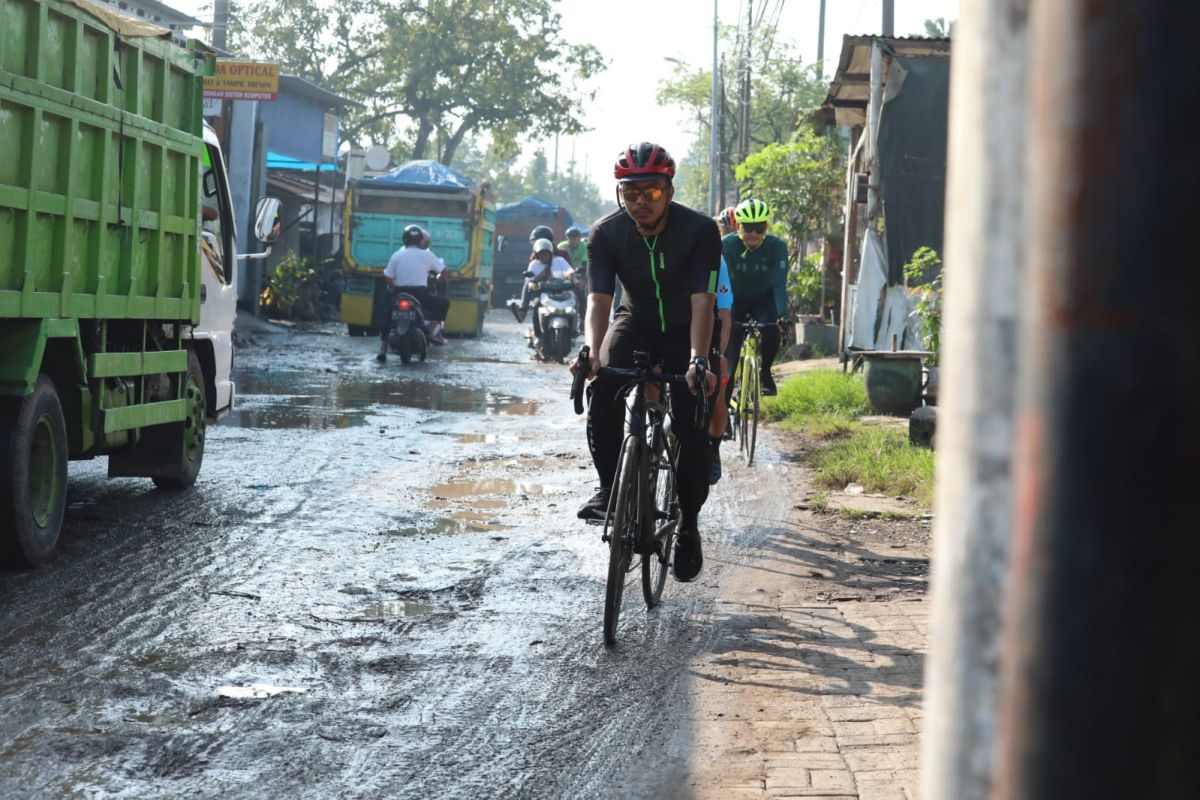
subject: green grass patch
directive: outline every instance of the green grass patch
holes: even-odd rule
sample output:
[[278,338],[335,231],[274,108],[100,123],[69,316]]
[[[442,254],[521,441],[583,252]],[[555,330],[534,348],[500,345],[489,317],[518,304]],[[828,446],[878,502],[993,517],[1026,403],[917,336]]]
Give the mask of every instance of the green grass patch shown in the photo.
[[796,375],[781,383],[777,396],[763,398],[762,413],[765,420],[780,422],[786,427],[803,431],[818,438],[829,439],[848,435],[858,428],[857,418],[871,411],[861,377],[857,375],[847,375],[837,370],[814,370]]
[[811,458],[818,485],[833,489],[840,489],[851,483],[859,483],[869,492],[912,497],[928,508],[932,503],[934,464],[934,452],[909,444],[906,431],[886,428],[860,428],[844,439],[833,442],[827,447],[814,453]]

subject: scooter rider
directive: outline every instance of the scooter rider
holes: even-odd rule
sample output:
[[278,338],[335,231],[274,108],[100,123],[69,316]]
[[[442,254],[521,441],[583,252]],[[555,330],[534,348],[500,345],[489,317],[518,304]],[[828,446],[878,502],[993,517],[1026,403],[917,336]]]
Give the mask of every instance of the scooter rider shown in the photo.
[[[441,334],[450,304],[448,299],[436,295],[428,289],[428,277],[431,273],[442,277],[445,269],[445,263],[431,251],[422,246],[428,239],[428,234],[419,226],[414,224],[406,227],[402,233],[402,247],[391,256],[383,274],[389,289],[394,293],[401,291],[412,295],[420,302],[424,316],[432,322],[429,341],[442,345],[445,341]],[[390,326],[385,324],[381,333],[380,349],[375,360],[382,362],[386,360]]]
[[[614,165],[619,208],[592,226],[588,239],[589,289],[584,337],[592,355],[585,369],[594,378],[600,365],[632,369],[634,351],[648,352],[652,359],[662,359],[666,372],[687,373],[691,392],[680,389],[670,393],[672,414],[681,449],[678,478],[681,513],[678,544],[673,565],[676,580],[691,581],[699,574],[703,562],[697,518],[708,493],[710,452],[706,427],[694,427],[695,390],[711,391],[717,383],[707,364],[713,324],[714,293],[720,259],[720,237],[710,217],[672,201],[675,163],[667,151],[657,144],[644,142],[626,147]],[[604,519],[619,457],[625,407],[620,395],[622,380],[601,376],[592,382],[588,422],[588,440],[601,489],[580,509],[579,517]],[[625,289],[624,299],[609,324],[614,289],[618,278]]]
[[[544,239],[554,242],[555,236],[551,228],[545,225],[540,225],[532,228],[529,239],[531,247],[540,239]],[[553,255],[563,258],[574,267],[575,266],[571,253],[564,249],[560,245],[553,250]],[[532,262],[536,257],[536,252],[531,252],[529,260]]]
[[524,322],[534,291],[541,282],[552,279],[569,280],[573,274],[573,268],[567,260],[554,254],[555,249],[553,243],[546,238],[535,241],[533,250],[535,259],[530,265],[530,271],[534,273],[523,284],[521,297],[519,302],[515,299],[509,301],[509,307],[518,322]]

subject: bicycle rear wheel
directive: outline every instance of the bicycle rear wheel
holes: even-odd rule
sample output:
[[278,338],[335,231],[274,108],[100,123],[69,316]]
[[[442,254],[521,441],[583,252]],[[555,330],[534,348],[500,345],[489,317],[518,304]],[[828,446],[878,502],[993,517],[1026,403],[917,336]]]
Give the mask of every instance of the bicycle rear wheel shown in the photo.
[[746,406],[746,415],[747,421],[746,428],[745,449],[747,467],[752,465],[755,451],[757,426],[759,414],[759,407],[761,395],[761,378],[759,361],[756,357],[750,365],[751,371],[749,378],[749,394]]
[[655,498],[653,509],[657,553],[642,556],[642,583],[643,595],[648,609],[654,608],[660,601],[668,571],[680,513],[677,487],[673,465],[678,463],[678,446],[672,435],[662,452],[658,454],[657,465],[650,470],[649,495]]
[[603,629],[605,645],[615,645],[617,624],[623,597],[625,575],[629,571],[633,556],[633,549],[639,526],[638,503],[638,480],[641,452],[638,441],[630,435],[625,439],[614,482],[614,492],[606,522],[606,533],[610,545],[608,572],[606,586]]

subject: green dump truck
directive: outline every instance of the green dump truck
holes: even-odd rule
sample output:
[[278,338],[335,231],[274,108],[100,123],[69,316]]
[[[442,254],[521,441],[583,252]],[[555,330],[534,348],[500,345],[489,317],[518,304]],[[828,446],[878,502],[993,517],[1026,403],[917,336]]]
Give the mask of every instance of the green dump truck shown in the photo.
[[404,228],[415,223],[431,233],[431,249],[447,266],[444,290],[450,305],[445,324],[447,334],[480,335],[491,295],[494,252],[495,208],[488,183],[477,184],[459,172],[431,160],[412,161],[382,176],[352,182],[346,194],[343,231],[345,285],[341,299],[341,316],[352,336],[377,331],[390,314],[387,291],[381,275],[391,255],[400,248]]
[[[203,458],[206,424],[233,406],[232,331],[236,308],[234,218],[221,149],[202,119],[202,75],[211,73],[215,54],[199,43],[183,48],[169,41],[167,31],[82,0],[0,0],[0,556],[33,565],[48,558],[57,541],[66,504],[68,460],[107,455],[109,476],[150,476],[159,487],[184,488],[195,482]],[[277,202],[260,203],[259,231],[269,239]]]

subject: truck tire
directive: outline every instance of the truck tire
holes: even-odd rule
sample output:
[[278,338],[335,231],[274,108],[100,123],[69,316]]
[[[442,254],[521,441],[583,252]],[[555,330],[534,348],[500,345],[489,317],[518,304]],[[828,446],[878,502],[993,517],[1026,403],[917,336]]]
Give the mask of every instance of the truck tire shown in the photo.
[[6,561],[35,566],[47,560],[53,551],[60,533],[66,502],[68,447],[63,411],[53,382],[47,375],[41,375],[30,395],[0,407],[0,531],[6,532],[0,538],[0,552]]
[[200,472],[203,460],[206,431],[206,407],[204,391],[204,377],[197,356],[189,351],[184,396],[187,401],[187,415],[182,423],[173,423],[182,439],[177,461],[172,467],[171,473],[152,477],[154,484],[161,489],[179,490],[193,486]]
[[362,337],[366,336],[368,332],[368,327],[354,324],[348,324],[347,328],[349,337]]

